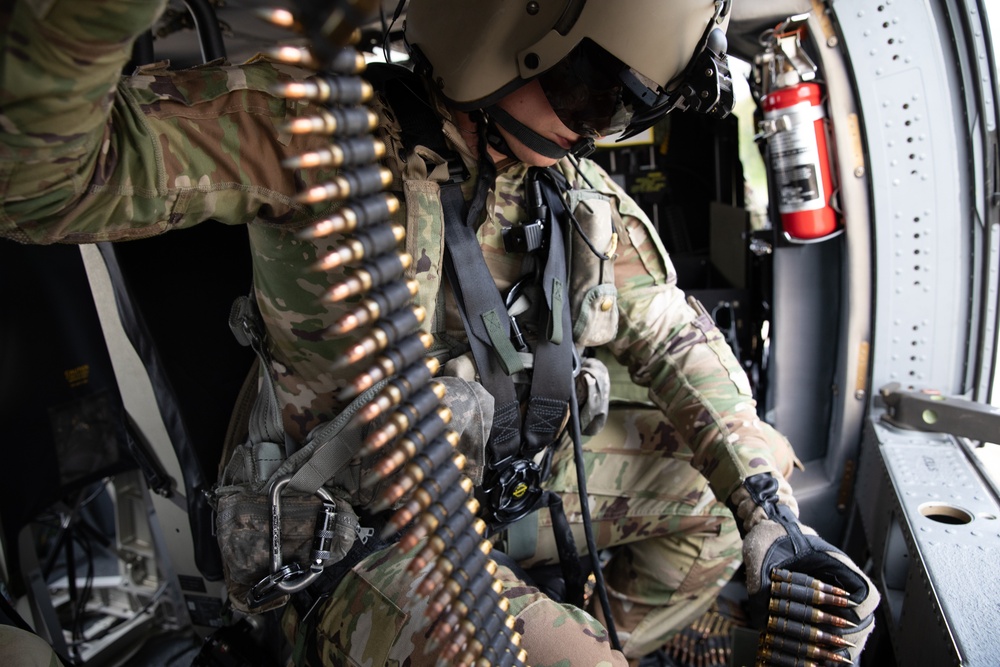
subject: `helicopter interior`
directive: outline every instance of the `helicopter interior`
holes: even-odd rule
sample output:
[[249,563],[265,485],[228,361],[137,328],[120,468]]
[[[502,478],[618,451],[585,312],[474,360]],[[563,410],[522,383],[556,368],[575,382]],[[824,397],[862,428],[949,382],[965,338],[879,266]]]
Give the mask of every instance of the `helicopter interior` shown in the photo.
[[[926,16],[893,23],[890,3],[783,1],[735,4],[728,47],[743,98],[728,119],[674,112],[637,141],[601,143],[594,157],[647,211],[677,269],[680,286],[707,306],[755,386],[759,415],[788,437],[804,467],[791,477],[804,522],[871,569],[886,601],[867,664],[902,663],[914,651],[929,650],[947,665],[956,650],[972,665],[1000,642],[971,627],[969,604],[943,593],[914,561],[932,561],[919,537],[922,516],[935,528],[985,530],[996,538],[997,492],[961,438],[879,420],[886,406],[928,386],[962,398],[984,400],[993,381],[983,369],[997,314],[980,305],[996,294],[986,283],[988,260],[955,272],[948,262],[967,262],[973,246],[989,248],[996,212],[984,209],[985,196],[962,183],[938,184],[930,202],[906,204],[928,186],[919,174],[899,185],[894,161],[914,162],[906,135],[913,122],[935,120],[954,131],[950,139],[927,136],[924,150],[943,160],[952,141],[964,152],[946,159],[963,178],[978,179],[996,157],[984,148],[997,130],[966,123],[967,109],[983,103],[970,92],[914,99],[899,58],[927,29],[936,47],[918,58],[925,73],[944,67],[978,76],[977,60],[931,29],[947,16],[950,3],[929,3]],[[258,620],[236,626],[224,602],[221,564],[207,496],[216,478],[235,403],[255,359],[252,351],[239,345],[226,325],[230,304],[252,286],[246,230],[210,223],[156,237],[116,245],[28,247],[0,241],[0,281],[10,293],[0,307],[0,413],[12,431],[0,480],[0,532],[6,614],[22,617],[69,664],[105,665],[170,663],[164,656],[186,660],[241,633],[276,638],[277,631]],[[765,129],[763,104],[775,60],[822,86],[834,229],[806,239],[792,234],[778,203],[787,199]],[[223,58],[238,63],[290,36],[258,20],[253,10],[282,4],[261,0],[188,0],[172,4],[135,53],[135,64],[166,58],[175,69]],[[365,30],[360,47],[374,59],[405,59],[391,15],[396,2],[385,2],[384,21]],[[906,505],[906,480],[952,491],[936,474],[961,479],[963,502]],[[958,534],[958,544],[987,548],[986,560],[966,559],[969,571],[986,576],[997,544]],[[932,627],[935,635],[913,649],[904,637]],[[899,86],[892,108],[871,87]],[[871,30],[882,31],[877,57],[868,46]],[[775,40],[777,26],[787,27],[793,47]],[[931,457],[938,469],[906,468]],[[899,442],[898,464],[882,447]],[[899,383],[902,394],[879,393],[891,382]],[[164,637],[155,659],[149,637]],[[977,233],[967,211],[986,221]],[[281,651],[273,646],[267,653],[277,664]],[[386,28],[393,53],[382,50]],[[892,314],[876,317],[892,301]]]

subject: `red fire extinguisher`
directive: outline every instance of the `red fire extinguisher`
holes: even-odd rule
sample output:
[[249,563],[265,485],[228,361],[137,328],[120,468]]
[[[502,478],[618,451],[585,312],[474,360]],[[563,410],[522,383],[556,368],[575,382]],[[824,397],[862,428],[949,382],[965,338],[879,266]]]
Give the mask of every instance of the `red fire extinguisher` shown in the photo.
[[835,232],[838,224],[837,215],[830,202],[834,190],[821,89],[819,83],[802,81],[798,76],[793,78],[798,80],[792,84],[770,89],[761,99],[767,134],[771,172],[776,181],[774,191],[777,195],[782,227],[791,241],[810,241],[820,239]]

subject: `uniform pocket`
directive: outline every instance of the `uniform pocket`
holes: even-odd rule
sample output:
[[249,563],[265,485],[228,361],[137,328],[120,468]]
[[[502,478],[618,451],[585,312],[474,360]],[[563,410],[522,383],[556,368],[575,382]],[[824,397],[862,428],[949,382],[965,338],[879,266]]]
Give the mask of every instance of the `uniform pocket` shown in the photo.
[[398,665],[400,661],[390,659],[393,646],[399,642],[401,632],[410,616],[366,578],[353,570],[348,572],[331,597],[332,601],[325,610],[316,627],[318,649],[324,664],[366,666]]
[[614,283],[614,262],[617,243],[611,198],[593,191],[574,191],[569,202],[579,226],[573,233],[570,247],[572,272],[570,286],[574,342],[585,347],[596,347],[611,342],[617,333],[618,321],[617,290]]

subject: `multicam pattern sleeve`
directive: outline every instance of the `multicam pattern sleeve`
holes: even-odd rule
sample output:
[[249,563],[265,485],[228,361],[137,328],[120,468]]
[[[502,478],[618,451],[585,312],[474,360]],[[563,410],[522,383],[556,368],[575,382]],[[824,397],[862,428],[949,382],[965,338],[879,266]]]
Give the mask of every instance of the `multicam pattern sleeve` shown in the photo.
[[227,224],[248,224],[257,296],[272,347],[272,369],[284,402],[286,427],[299,438],[324,417],[337,381],[329,376],[330,364],[351,341],[324,339],[323,330],[339,314],[318,299],[339,276],[310,268],[337,239],[309,242],[297,240],[295,230],[323,214],[293,201],[298,189],[331,176],[317,169],[302,174],[282,168],[282,159],[328,144],[325,136],[285,135],[279,130],[287,119],[316,111],[305,103],[281,98],[271,92],[274,83],[308,73],[261,59],[235,67],[218,63],[179,71],[169,70],[166,63],[151,64],[124,78],[120,75],[130,57],[132,39],[153,23],[165,3],[115,0],[43,0],[11,2],[0,29],[0,237],[35,244],[119,241],[145,237],[213,220]]
[[309,210],[290,199],[296,190],[295,174],[280,167],[281,157],[305,150],[308,140],[281,136],[275,128],[290,115],[301,113],[305,106],[273,96],[268,87],[293,71],[266,61],[242,66],[197,68],[169,73],[165,64],[153,65],[123,79],[119,75],[129,59],[131,40],[151,24],[162,7],[161,3],[59,0],[54,2],[16,2],[4,34],[0,115],[0,236],[31,243],[88,242],[137,238],[214,219],[228,224],[249,222],[280,223],[310,215]]
[[687,442],[694,453],[693,463],[708,479],[717,498],[725,500],[742,479],[750,475],[780,469],[777,458],[789,450],[783,436],[758,419],[747,376],[710,317],[696,302],[690,302],[676,284],[677,275],[652,225],[642,210],[594,162],[580,161],[580,172],[590,184],[614,197],[619,215],[616,225],[618,238],[614,268],[620,319],[616,338],[608,345],[613,355],[628,369],[635,383],[648,388],[648,395]]

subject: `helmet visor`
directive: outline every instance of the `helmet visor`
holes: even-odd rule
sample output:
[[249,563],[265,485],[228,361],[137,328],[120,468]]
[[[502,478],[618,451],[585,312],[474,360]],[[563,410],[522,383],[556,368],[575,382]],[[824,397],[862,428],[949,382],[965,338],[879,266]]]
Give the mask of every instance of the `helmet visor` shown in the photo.
[[622,75],[630,70],[623,63],[589,40],[584,40],[561,61],[538,77],[541,86],[555,113],[568,128],[584,137],[597,138],[618,132],[627,127],[634,112],[634,97],[623,83]]

